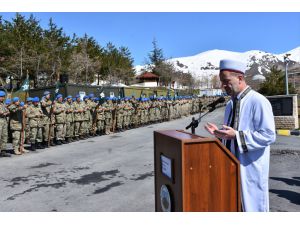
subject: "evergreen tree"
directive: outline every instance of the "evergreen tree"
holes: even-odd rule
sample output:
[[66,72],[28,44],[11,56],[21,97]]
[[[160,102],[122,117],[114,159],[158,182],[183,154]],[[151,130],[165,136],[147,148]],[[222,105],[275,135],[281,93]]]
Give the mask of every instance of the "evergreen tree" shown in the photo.
[[48,29],[44,31],[44,42],[46,50],[46,62],[45,69],[48,75],[49,83],[47,84],[54,84],[59,77],[60,73],[67,72],[70,64],[71,48],[71,41],[70,37],[65,34],[63,28],[59,28],[53,21],[51,17],[48,25]]
[[[268,96],[275,95],[282,95],[286,94],[285,81],[285,76],[283,71],[279,69],[275,66],[273,66],[268,74],[266,74],[266,80],[260,85],[260,89],[257,91],[264,95]],[[289,93],[293,94],[294,92],[295,94],[295,89],[293,88],[291,84],[289,84]]]

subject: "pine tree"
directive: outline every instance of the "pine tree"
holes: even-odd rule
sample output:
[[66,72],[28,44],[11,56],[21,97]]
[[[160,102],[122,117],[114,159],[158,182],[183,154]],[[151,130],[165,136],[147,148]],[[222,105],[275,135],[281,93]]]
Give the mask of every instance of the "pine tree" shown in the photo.
[[[285,76],[283,71],[279,69],[275,66],[273,66],[268,74],[266,74],[266,80],[260,85],[260,89],[257,91],[267,96],[276,95],[283,95],[286,93],[285,84]],[[289,84],[289,93],[293,94],[294,92],[295,94],[295,89],[293,88],[291,84]]]

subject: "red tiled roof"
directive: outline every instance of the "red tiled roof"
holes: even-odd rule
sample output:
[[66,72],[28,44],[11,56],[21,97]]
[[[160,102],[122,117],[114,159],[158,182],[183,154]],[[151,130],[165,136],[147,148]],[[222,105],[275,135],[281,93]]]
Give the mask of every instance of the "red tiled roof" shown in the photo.
[[152,73],[148,72],[145,73],[136,77],[138,79],[142,79],[157,78],[158,79],[160,77]]

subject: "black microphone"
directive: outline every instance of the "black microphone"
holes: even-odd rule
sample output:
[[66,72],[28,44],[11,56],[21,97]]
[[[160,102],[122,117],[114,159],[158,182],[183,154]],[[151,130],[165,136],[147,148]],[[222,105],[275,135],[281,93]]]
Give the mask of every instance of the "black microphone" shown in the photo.
[[221,104],[219,103],[224,103],[225,102],[225,98],[222,96],[220,97],[216,100],[208,105],[206,106],[212,108],[208,111],[210,112],[214,111],[216,107],[216,105]]

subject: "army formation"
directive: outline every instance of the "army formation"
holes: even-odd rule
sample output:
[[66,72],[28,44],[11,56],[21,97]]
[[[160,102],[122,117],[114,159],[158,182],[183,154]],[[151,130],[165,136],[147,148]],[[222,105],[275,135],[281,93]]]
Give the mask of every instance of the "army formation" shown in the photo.
[[6,150],[7,141],[12,142],[14,154],[19,155],[29,151],[24,148],[24,143],[30,145],[29,150],[34,151],[57,145],[65,144],[95,136],[108,135],[114,133],[147,125],[176,119],[193,114],[199,113],[205,103],[215,100],[211,98],[201,98],[194,96],[182,96],[174,98],[160,97],[141,98],[129,97],[120,98],[112,97],[108,97],[103,99],[95,97],[93,93],[83,97],[83,101],[79,94],[74,97],[70,96],[64,97],[58,93],[53,101],[49,91],[45,91],[42,98],[36,97],[28,97],[25,104],[17,97],[8,100],[4,91],[0,91],[0,134],[1,138],[0,143],[1,148],[0,157],[7,157],[11,156]]

